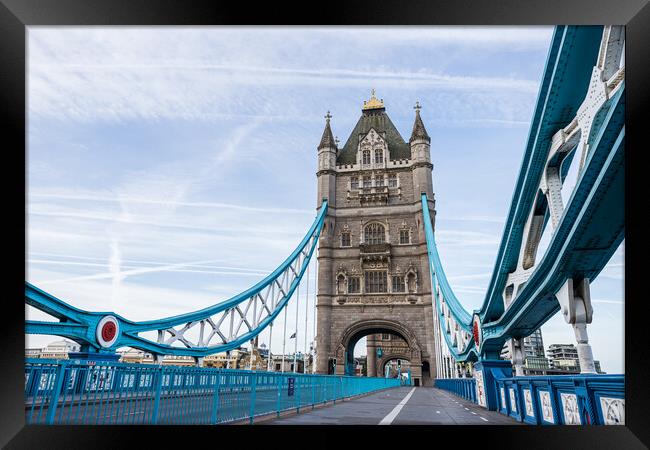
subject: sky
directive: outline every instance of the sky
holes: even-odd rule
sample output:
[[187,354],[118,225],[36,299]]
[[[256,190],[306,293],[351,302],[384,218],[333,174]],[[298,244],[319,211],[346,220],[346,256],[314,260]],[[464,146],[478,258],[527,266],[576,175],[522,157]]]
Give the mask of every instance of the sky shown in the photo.
[[[133,321],[150,320],[192,311],[226,300],[259,281],[290,254],[315,218],[317,148],[329,110],[333,133],[344,143],[349,136],[373,87],[402,136],[408,140],[414,119],[413,105],[419,100],[423,120],[430,136],[436,211],[436,241],[450,284],[467,311],[480,308],[489,281],[519,170],[553,27],[29,27],[28,32],[27,281],[80,308],[93,311],[113,311]],[[593,323],[587,327],[594,355],[607,373],[623,373],[624,300],[623,293],[623,244],[592,286]],[[576,343],[572,328],[557,314],[542,327],[545,346],[555,343]],[[304,301],[308,301],[308,344],[311,340],[314,278],[312,269],[309,298],[302,295],[297,350],[304,350]],[[41,347],[59,338],[48,336],[26,336],[27,347]],[[576,171],[573,166],[562,195],[569,198]],[[45,314],[26,306],[28,319],[48,320]],[[280,353],[282,345],[280,333],[273,333],[272,352]],[[295,306],[288,310],[289,330],[295,322]],[[362,342],[354,353],[365,353]],[[269,345],[266,332],[259,339]]]

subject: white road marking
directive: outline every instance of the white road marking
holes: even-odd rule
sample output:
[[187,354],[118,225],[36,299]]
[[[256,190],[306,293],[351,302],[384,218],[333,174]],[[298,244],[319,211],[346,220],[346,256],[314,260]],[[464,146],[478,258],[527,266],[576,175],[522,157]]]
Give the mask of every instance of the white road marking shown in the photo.
[[437,410],[436,413],[439,414],[440,414],[440,411]]
[[471,413],[471,414],[475,415],[478,413],[472,412]]
[[465,407],[464,409],[468,411],[469,411],[469,409]]
[[487,422],[488,420],[480,416],[479,416],[482,420]]
[[391,412],[380,421],[379,425],[390,425],[394,420],[401,410],[409,400],[415,390],[414,386],[409,393],[402,400]]

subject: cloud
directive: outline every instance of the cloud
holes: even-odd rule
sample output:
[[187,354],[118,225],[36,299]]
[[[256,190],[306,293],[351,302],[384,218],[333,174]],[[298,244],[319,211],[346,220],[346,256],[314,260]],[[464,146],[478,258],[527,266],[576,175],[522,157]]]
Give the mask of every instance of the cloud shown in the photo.
[[[121,280],[129,276],[139,275],[158,272],[164,272],[185,267],[186,263],[175,263],[173,264],[140,268],[122,271],[119,266],[115,267],[111,263],[110,271],[97,273],[92,275],[67,278],[61,279],[42,281],[41,284],[67,283],[87,280],[110,279],[114,280],[116,279]],[[213,260],[200,261],[187,263],[189,265],[203,264],[213,262]],[[111,255],[111,261],[113,261],[114,255]],[[113,281],[113,288],[115,288],[115,281]]]
[[468,231],[444,229],[435,231],[436,243],[443,243],[448,246],[463,246],[467,247],[490,246],[497,246],[500,242],[500,237],[498,236],[476,231]]
[[498,216],[476,215],[465,215],[461,216],[447,216],[435,219],[439,222],[452,221],[465,222],[488,222],[493,223],[504,224],[506,220],[502,217]]
[[619,300],[596,299],[592,299],[591,301],[592,303],[611,304],[620,305],[624,305],[625,303],[623,299]]
[[[481,306],[501,236],[495,225],[502,225],[512,192],[503,177],[472,198],[466,194],[476,176],[496,170],[482,157],[500,161],[499,171],[516,176],[552,28],[409,27],[249,28],[89,28],[30,27],[28,31],[29,184],[28,189],[28,279],[76,306],[93,311],[112,309],[132,320],[149,320],[188,312],[220,302],[246,289],[271,271],[291,252],[313,220],[315,191],[314,183],[315,151],[327,108],[334,112],[334,133],[349,132],[358,118],[360,104],[373,86],[386,101],[389,113],[400,130],[411,131],[414,100],[421,100],[423,117],[438,149],[436,167],[455,162],[444,185],[439,183],[440,207],[453,204],[452,216],[438,217],[436,236],[450,284],[468,311]],[[607,346],[609,364],[614,364],[621,337],[600,325],[621,324],[622,290],[606,279],[622,270],[620,251],[603,272],[604,281],[592,287],[597,317],[608,319],[589,326],[595,343]],[[573,342],[572,328],[564,323],[560,329],[549,328],[549,338]],[[280,351],[282,314],[274,330],[274,352]],[[468,165],[465,155],[479,147],[484,154]],[[295,308],[288,309],[288,329],[293,329]]]
[[[435,28],[275,29],[143,29],[55,29],[31,26],[28,35],[28,107],[30,116],[60,120],[91,121],[159,120],[170,119],[211,121],[239,117],[296,122],[321,119],[302,100],[306,94],[319,104],[328,101],[332,90],[368,89],[369,83],[384,91],[405,90],[429,92],[420,102],[435,111],[440,122],[456,121],[479,124],[525,125],[538,84],[538,80],[513,76],[487,76],[452,73],[449,67],[435,67],[438,53],[448,56],[451,48],[471,46],[483,53],[544,50],[550,41],[550,28]],[[428,56],[417,64],[390,63],[400,59],[405,47],[411,52],[417,49]],[[450,100],[446,93],[458,98],[459,102]],[[332,52],[338,48],[347,48],[346,52]]]

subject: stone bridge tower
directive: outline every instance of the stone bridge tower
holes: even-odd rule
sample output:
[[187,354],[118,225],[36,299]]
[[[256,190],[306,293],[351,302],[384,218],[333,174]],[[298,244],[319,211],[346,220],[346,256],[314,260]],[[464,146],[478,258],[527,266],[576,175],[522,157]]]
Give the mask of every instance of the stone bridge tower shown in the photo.
[[[420,105],[416,104],[413,130],[408,143],[404,141],[387,114],[383,101],[376,98],[373,91],[370,100],[364,102],[361,116],[344,146],[339,148],[331,129],[329,111],[318,151],[318,208],[324,199],[328,200],[328,212],[321,235],[318,250],[317,333],[317,373],[353,374],[354,346],[363,336],[368,336],[368,375],[382,377],[380,365],[385,365],[391,359],[408,360],[415,385],[431,385],[435,371],[433,315],[430,278],[421,202],[421,192],[427,193],[431,218],[435,217],[430,150],[430,140],[419,113]],[[383,333],[396,336],[395,342],[402,342],[401,346],[386,346],[386,351],[376,353]]]

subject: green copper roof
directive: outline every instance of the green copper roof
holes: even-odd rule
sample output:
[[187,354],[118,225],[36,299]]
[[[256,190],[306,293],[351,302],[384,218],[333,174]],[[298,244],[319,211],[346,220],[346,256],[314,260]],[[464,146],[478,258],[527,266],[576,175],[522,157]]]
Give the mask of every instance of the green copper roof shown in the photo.
[[363,110],[362,115],[358,121],[350,136],[337,157],[337,164],[352,164],[356,163],[356,154],[359,141],[359,135],[365,136],[372,127],[386,139],[390,156],[390,160],[405,159],[410,159],[411,155],[410,146],[404,140],[386,113],[384,108],[376,108],[378,109]]

